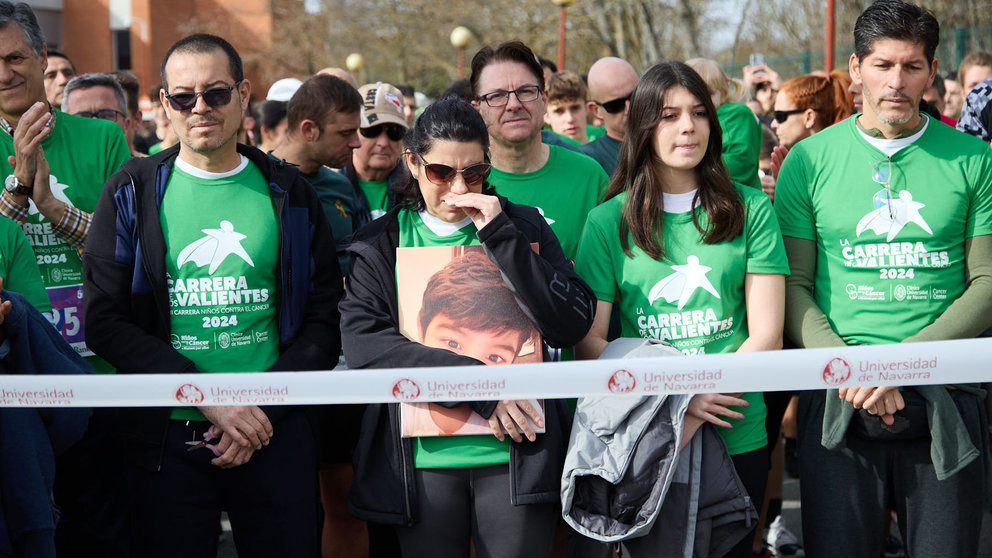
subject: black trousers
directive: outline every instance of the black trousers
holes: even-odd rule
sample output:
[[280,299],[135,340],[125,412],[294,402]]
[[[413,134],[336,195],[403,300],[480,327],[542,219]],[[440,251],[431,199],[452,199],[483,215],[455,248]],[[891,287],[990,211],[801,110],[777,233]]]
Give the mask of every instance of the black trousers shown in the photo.
[[146,558],[216,558],[221,510],[228,512],[238,556],[242,558],[282,556],[311,558],[317,556],[319,545],[316,456],[310,427],[302,412],[294,412],[275,425],[270,444],[255,452],[248,463],[229,469],[222,469],[209,463],[214,456],[209,449],[187,450],[186,441],[201,438],[209,426],[207,422],[172,421],[168,431],[162,465],[159,471],[149,471],[131,464],[127,465],[132,530],[131,537],[132,556]]

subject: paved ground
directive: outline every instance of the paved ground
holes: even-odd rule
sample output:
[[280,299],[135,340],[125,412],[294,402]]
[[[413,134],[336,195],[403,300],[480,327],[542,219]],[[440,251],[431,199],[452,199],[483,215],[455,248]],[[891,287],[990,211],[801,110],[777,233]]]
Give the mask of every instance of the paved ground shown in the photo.
[[[802,537],[799,496],[799,480],[793,479],[787,479],[784,486],[783,514],[787,526],[801,541]],[[981,544],[978,558],[992,558],[992,508],[986,508],[984,515]],[[225,519],[224,526],[225,530],[222,536],[218,558],[236,558],[237,554],[234,547],[230,532]]]

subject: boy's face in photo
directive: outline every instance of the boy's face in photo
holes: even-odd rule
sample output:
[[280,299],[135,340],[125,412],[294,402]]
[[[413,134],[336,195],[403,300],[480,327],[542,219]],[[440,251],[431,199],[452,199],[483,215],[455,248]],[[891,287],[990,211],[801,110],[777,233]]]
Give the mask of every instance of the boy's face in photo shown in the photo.
[[423,344],[430,347],[446,349],[461,355],[472,357],[488,365],[512,364],[521,349],[520,332],[516,330],[508,330],[500,332],[477,330],[461,327],[443,313],[438,313],[430,322],[422,333]]

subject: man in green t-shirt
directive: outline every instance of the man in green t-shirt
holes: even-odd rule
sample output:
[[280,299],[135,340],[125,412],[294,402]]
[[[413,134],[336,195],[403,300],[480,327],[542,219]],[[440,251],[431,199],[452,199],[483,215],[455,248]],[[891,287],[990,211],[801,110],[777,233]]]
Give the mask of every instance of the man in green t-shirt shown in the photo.
[[[911,342],[974,337],[992,324],[992,153],[984,142],[956,131],[917,112],[920,98],[936,75],[939,24],[930,12],[900,0],[878,0],[862,13],[854,27],[855,53],[848,62],[853,82],[863,88],[864,112],[795,144],[778,175],[776,206],[791,267],[787,288],[786,333],[802,347]],[[977,556],[989,451],[982,393],[975,385],[899,385],[940,383],[923,365],[831,362],[827,383],[841,389],[803,393],[800,398],[800,455],[804,543],[809,556],[875,556],[881,553],[888,510],[894,506],[909,556]],[[883,387],[845,388],[845,382],[856,373]]]
[[[337,304],[343,289],[332,236],[317,195],[293,166],[276,161],[255,148],[235,144],[251,91],[238,54],[225,39],[198,33],[173,44],[162,60],[163,103],[181,144],[148,158],[131,160],[106,183],[95,214],[85,259],[87,342],[122,373],[240,373],[329,369],[336,364],[340,346]],[[240,554],[311,556],[317,554],[316,463],[313,435],[301,408],[278,405],[282,389],[245,390],[232,378],[230,388],[207,392],[190,382],[176,389],[177,408],[120,410],[129,495],[132,555],[150,557],[208,554],[217,544],[216,522],[222,509],[229,511]]]
[[288,131],[284,141],[269,155],[297,166],[304,177],[316,190],[338,246],[337,252],[342,274],[347,275],[349,259],[343,248],[343,241],[356,230],[358,221],[355,208],[355,193],[351,184],[345,176],[330,169],[342,167],[351,160],[353,150],[360,146],[358,132],[362,100],[356,89],[343,80],[327,75],[316,75],[307,80],[296,91],[287,106]]
[[[44,77],[49,60],[45,39],[33,11],[24,3],[0,2],[0,58],[5,66],[0,94],[0,177],[4,177],[4,189],[0,196],[0,213],[20,225],[31,249],[49,299],[52,319],[66,341],[100,373],[112,372],[112,368],[85,345],[85,323],[81,255],[87,240],[89,223],[104,183],[130,156],[122,130],[112,122],[80,117],[58,111],[47,100]],[[54,495],[63,513],[58,527],[59,555],[123,556],[126,552],[122,529],[125,519],[120,492],[110,487],[122,480],[116,468],[114,421],[111,410],[97,410],[89,423],[84,438],[58,458]],[[97,498],[103,504],[97,509],[92,504]]]
[[[82,275],[80,255],[85,244],[87,228],[103,183],[130,157],[122,131],[111,122],[73,116],[58,111],[47,103],[43,77],[47,62],[47,49],[33,13],[29,9],[22,12],[8,4],[0,14],[0,55],[17,58],[18,63],[9,65],[19,85],[5,90],[0,99],[0,175],[5,177],[4,190],[0,197],[0,212],[21,225],[35,253],[52,305],[55,320],[64,337],[82,356],[93,356],[84,343],[84,321],[82,299]],[[105,364],[90,362],[100,371],[108,371]]]
[[402,187],[406,175],[400,162],[403,149],[402,142],[408,127],[403,111],[403,94],[395,87],[386,83],[379,82],[362,86],[358,91],[362,99],[359,133],[360,146],[352,151],[352,161],[340,171],[352,182],[355,197],[357,218],[356,229],[381,216],[396,204],[396,191]]
[[471,82],[475,99],[473,104],[482,116],[489,130],[492,170],[488,180],[498,193],[515,203],[537,207],[558,238],[566,257],[573,258],[587,214],[602,198],[608,179],[602,169],[589,157],[560,147],[542,143],[541,135],[548,95],[544,88],[543,72],[532,51],[521,42],[507,42],[494,47],[486,46],[473,58]]
[[587,104],[588,110],[602,120],[606,133],[583,146],[580,151],[595,159],[609,176],[613,175],[618,163],[620,145],[624,138],[630,97],[638,80],[637,73],[627,61],[614,57],[606,57],[598,60],[591,66],[588,75],[588,90],[590,99]]

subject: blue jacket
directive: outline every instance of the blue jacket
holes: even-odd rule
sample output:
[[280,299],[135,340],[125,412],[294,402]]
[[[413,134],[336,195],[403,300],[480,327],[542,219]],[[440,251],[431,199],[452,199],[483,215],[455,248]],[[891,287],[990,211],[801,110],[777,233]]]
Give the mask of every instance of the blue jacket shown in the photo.
[[[197,373],[194,363],[171,346],[169,303],[165,269],[166,247],[160,221],[160,207],[179,146],[146,158],[129,160],[106,183],[93,218],[83,260],[86,345],[122,373]],[[339,314],[336,306],[343,292],[343,282],[335,252],[335,243],[317,195],[295,167],[270,158],[251,146],[237,145],[238,151],[256,165],[268,181],[280,231],[276,283],[276,305],[281,355],[269,371],[319,370],[330,369],[336,364],[340,350]],[[124,433],[129,452],[139,463],[157,470],[170,413],[169,407],[144,409],[125,409],[122,414]],[[264,407],[265,412],[274,424],[290,410],[284,407]]]
[[[55,455],[62,453],[83,436],[91,411],[86,408],[0,408],[0,556],[55,557],[54,539],[55,521],[51,502],[55,470]],[[0,327],[5,335],[7,351],[0,362],[2,374],[93,374],[93,369],[64,340],[57,330],[21,295],[2,290],[0,299],[12,301],[13,306]],[[15,548],[24,549],[24,553],[15,553]]]

